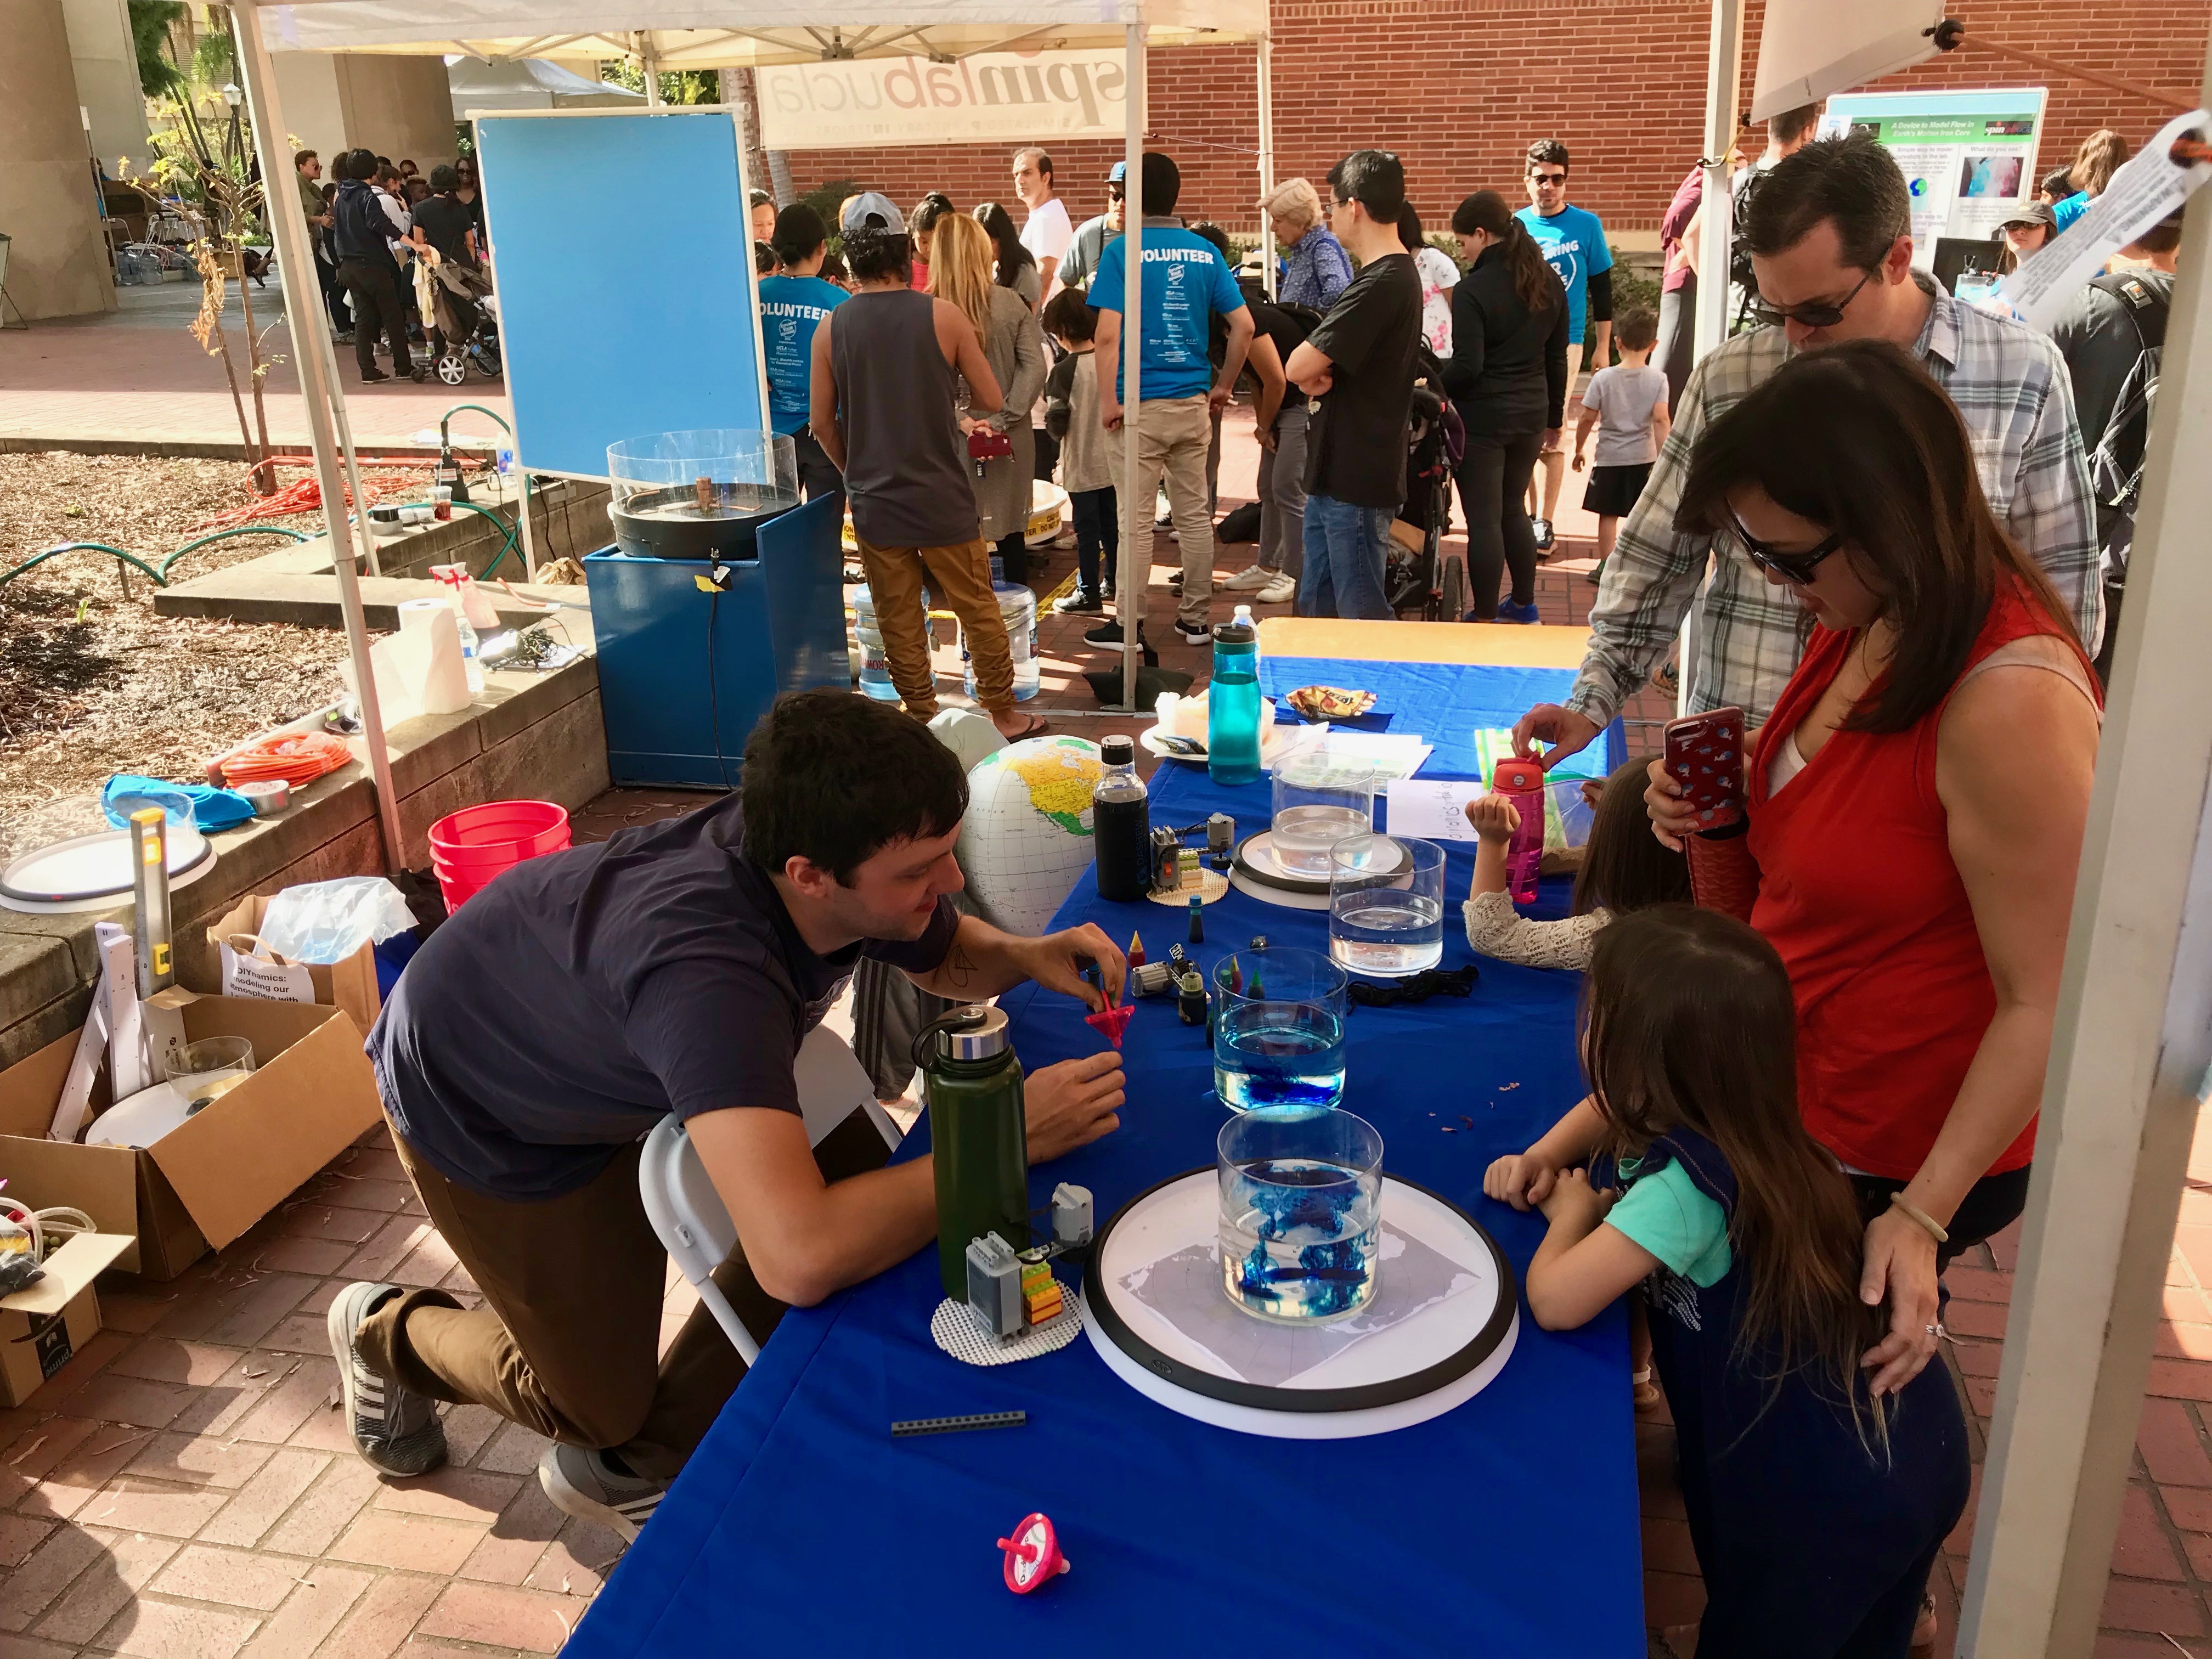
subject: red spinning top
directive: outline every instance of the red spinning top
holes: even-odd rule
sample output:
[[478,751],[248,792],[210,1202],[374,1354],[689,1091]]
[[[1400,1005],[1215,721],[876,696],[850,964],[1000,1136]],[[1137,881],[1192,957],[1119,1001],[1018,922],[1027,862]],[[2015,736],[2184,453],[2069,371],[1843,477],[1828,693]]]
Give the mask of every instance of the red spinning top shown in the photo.
[[1124,1032],[1133,1013],[1133,1004],[1109,1007],[1085,1015],[1085,1022],[1103,1035],[1114,1048],[1118,1049],[1121,1047]]
[[1007,1588],[1018,1594],[1028,1594],[1040,1585],[1070,1570],[1071,1564],[1060,1553],[1053,1523],[1041,1513],[1031,1513],[1017,1524],[1013,1537],[997,1540],[997,1546],[1003,1553],[1003,1573]]

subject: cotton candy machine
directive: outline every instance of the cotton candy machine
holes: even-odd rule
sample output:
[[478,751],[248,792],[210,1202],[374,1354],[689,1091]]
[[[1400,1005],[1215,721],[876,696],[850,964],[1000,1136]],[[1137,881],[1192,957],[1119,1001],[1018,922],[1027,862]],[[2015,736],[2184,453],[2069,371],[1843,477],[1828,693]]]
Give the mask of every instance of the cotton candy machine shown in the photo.
[[773,432],[717,428],[670,432],[633,438],[608,447],[612,495],[610,511],[619,550],[626,556],[678,560],[754,559],[759,526],[799,505],[799,491],[793,439]]

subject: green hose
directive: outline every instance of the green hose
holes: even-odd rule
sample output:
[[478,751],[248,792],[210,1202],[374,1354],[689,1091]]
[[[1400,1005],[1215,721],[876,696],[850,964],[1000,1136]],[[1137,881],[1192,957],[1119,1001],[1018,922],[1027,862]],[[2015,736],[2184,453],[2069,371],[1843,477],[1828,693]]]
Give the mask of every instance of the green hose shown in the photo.
[[[494,513],[472,502],[455,501],[445,504],[455,508],[472,512],[490,520],[503,534],[503,543],[499,551],[479,575],[478,580],[488,580],[510,552],[515,552],[519,564],[521,559],[517,546],[519,526],[510,526]],[[407,506],[434,507],[438,503],[424,501],[398,504]]]
[[159,586],[167,586],[163,574],[133,555],[110,545],[95,542],[82,541],[61,544],[47,549],[0,575],[0,583],[5,583],[52,557],[74,550],[94,550],[106,553],[140,570]]
[[280,536],[288,538],[295,544],[311,539],[307,533],[289,527],[254,526],[244,526],[217,532],[188,543],[162,561],[159,568],[159,579],[166,585],[168,574],[173,566],[187,553],[209,544],[245,536]]
[[[488,577],[509,550],[516,550],[515,538],[520,526],[528,514],[530,501],[530,477],[526,468],[518,467],[520,476],[520,514],[515,529],[508,531],[506,541],[500,554],[483,574]],[[441,418],[441,438],[447,434],[447,428],[453,414],[467,410],[483,413],[501,426],[512,439],[514,431],[508,421],[486,406],[471,403],[465,403],[450,407]],[[517,550],[518,562],[524,562]]]

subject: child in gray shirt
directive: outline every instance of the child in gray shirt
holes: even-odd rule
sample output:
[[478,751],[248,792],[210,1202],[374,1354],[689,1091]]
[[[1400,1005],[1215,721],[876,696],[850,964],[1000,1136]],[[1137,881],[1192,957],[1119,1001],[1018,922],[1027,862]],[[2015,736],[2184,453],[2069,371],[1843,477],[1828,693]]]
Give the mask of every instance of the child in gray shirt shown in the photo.
[[1613,548],[1620,522],[1639,497],[1670,427],[1668,382],[1664,372],[1650,366],[1650,357],[1656,341],[1656,319],[1650,311],[1637,307],[1616,318],[1613,337],[1623,361],[1599,371],[1587,386],[1577,425],[1573,469],[1583,470],[1588,441],[1595,427],[1598,443],[1583,506],[1599,519],[1599,569],[1589,574],[1595,582]]

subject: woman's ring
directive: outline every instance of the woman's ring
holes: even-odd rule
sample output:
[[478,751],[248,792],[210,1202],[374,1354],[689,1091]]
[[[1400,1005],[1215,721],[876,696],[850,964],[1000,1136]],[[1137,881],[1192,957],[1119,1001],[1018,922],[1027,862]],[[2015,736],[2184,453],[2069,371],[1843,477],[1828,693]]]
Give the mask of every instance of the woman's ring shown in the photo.
[[1931,1336],[1937,1336],[1941,1334],[1941,1325],[1930,1323],[1924,1328],[1926,1333]]

